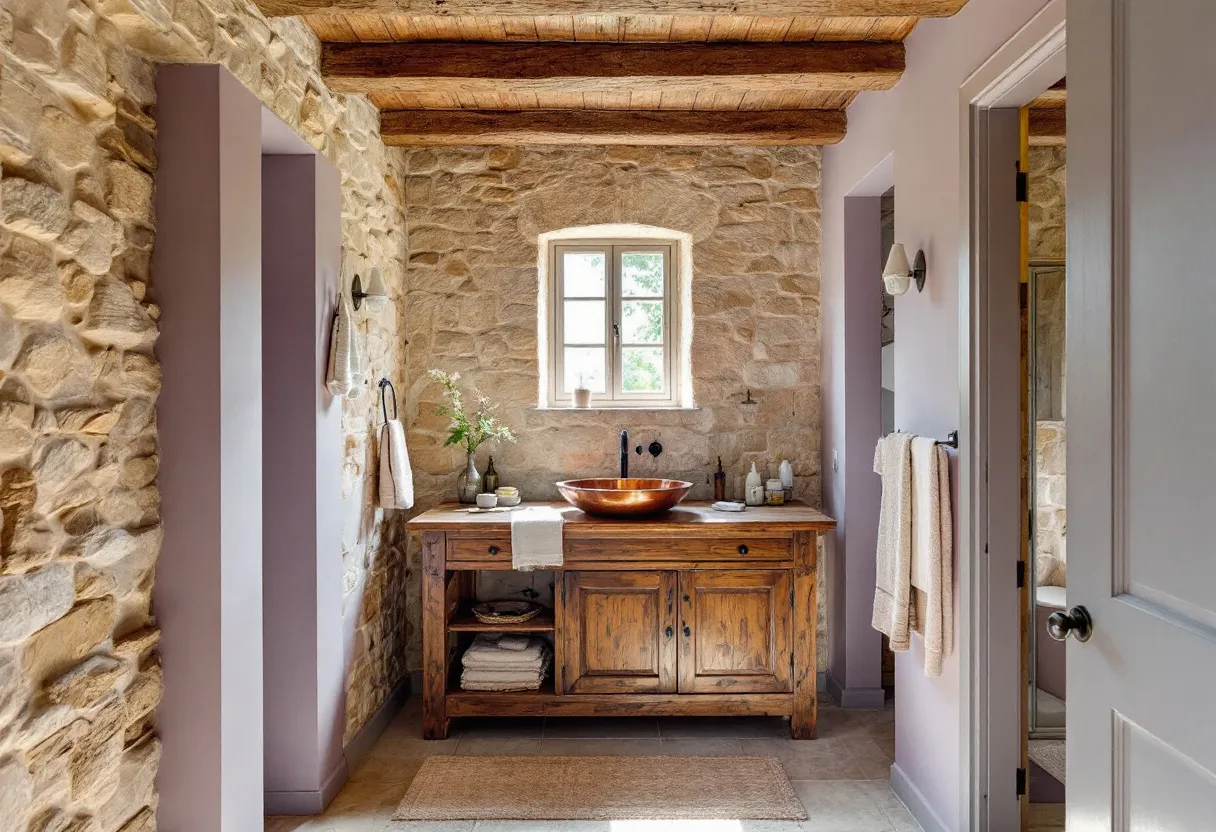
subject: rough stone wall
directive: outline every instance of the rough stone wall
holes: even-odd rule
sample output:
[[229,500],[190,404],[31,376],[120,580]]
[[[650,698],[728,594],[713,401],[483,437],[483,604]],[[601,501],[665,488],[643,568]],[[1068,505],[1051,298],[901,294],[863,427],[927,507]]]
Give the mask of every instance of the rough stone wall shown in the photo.
[[[1066,502],[1065,437],[1066,333],[1065,274],[1062,270],[1040,275],[1035,295],[1036,471],[1036,575],[1038,584],[1064,586],[1066,575]],[[1030,147],[1028,176],[1029,216],[1029,250],[1031,260],[1064,260],[1066,256],[1066,148],[1061,146]]]
[[[161,539],[155,406],[161,372],[153,350],[157,331],[156,279],[149,267],[156,226],[153,211],[155,157],[154,74],[158,62],[221,63],[342,170],[347,273],[374,262],[397,291],[403,284],[404,244],[400,156],[379,142],[377,113],[366,101],[329,94],[319,79],[319,44],[298,21],[266,22],[243,0],[8,0],[0,5],[0,587],[0,830],[147,830],[154,826],[154,779],[160,751],[153,724],[162,681],[150,596]],[[349,674],[348,737],[404,673],[405,561],[401,532],[372,508],[370,454],[375,397],[367,394],[344,405],[347,462],[344,486],[354,506],[344,547],[348,617],[357,634]],[[364,322],[374,378],[386,372],[401,383],[403,304]]]
[[1066,586],[1066,470],[1065,466],[1066,448],[1066,430],[1064,421],[1044,421],[1036,422],[1035,439],[1036,443],[1035,502],[1036,517],[1035,544],[1037,585]]
[[1064,260],[1066,255],[1065,211],[1066,191],[1066,148],[1062,146],[1033,146],[1029,148],[1028,167],[1029,227],[1029,255],[1031,260]]
[[[782,457],[793,462],[798,497],[820,504],[819,155],[818,148],[419,148],[408,153],[406,186],[410,258],[407,289],[410,384],[407,399],[411,459],[420,511],[455,496],[455,477],[462,460],[459,448],[443,448],[446,420],[434,415],[441,390],[422,375],[430,367],[459,372],[501,405],[501,417],[521,436],[518,443],[479,451],[481,468],[491,452],[503,484],[518,485],[526,498],[557,498],[553,482],[569,476],[610,473],[619,467],[617,432],[626,427],[637,444],[659,438],[665,449],[658,461],[632,456],[631,472],[685,478],[695,483],[694,500],[713,496],[708,477],[720,455],[735,496],[751,461],[766,476]],[[636,222],[692,235],[692,374],[696,411],[538,410],[538,234],[567,227]],[[420,665],[417,638],[410,641],[411,668]],[[741,404],[749,387],[758,405]]]

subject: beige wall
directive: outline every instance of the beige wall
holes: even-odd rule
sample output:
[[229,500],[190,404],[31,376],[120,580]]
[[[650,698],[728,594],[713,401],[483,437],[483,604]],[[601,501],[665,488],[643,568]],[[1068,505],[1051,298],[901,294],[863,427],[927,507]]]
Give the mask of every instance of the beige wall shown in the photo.
[[[408,153],[406,184],[410,263],[407,283],[410,449],[420,510],[455,496],[455,475],[463,459],[459,449],[443,448],[445,420],[433,415],[441,391],[423,376],[428,367],[459,372],[502,405],[500,416],[521,435],[519,443],[491,449],[503,484],[519,485],[526,497],[555,497],[554,481],[576,475],[608,474],[618,469],[618,431],[629,428],[635,445],[659,437],[665,453],[655,462],[631,454],[631,471],[683,478],[697,483],[691,498],[712,497],[707,478],[721,455],[734,495],[751,461],[766,475],[782,457],[793,461],[799,497],[820,504],[819,321],[819,152],[817,148],[743,148],[685,149],[560,147],[419,149]],[[691,353],[695,411],[538,411],[537,263],[539,234],[568,227],[633,222],[691,234],[694,326]],[[411,668],[419,666],[418,639],[410,647]],[[748,387],[759,405],[741,405]],[[412,631],[417,633],[416,607],[411,606]],[[488,450],[477,455],[484,470]]]
[[[244,0],[116,0],[89,4],[65,0],[9,0],[0,7],[0,478],[3,556],[0,568],[0,830],[25,829],[31,817],[58,829],[78,814],[93,814],[102,832],[151,815],[159,747],[150,722],[162,678],[149,599],[161,539],[155,402],[158,392],[156,276],[148,272],[156,225],[151,206],[155,160],[154,73],[159,62],[210,62],[222,64],[342,170],[347,272],[377,264],[398,296],[403,282],[404,222],[398,153],[381,146],[376,112],[366,101],[329,94],[319,79],[319,45],[298,21],[265,22]],[[404,550],[398,534],[373,506],[371,466],[374,395],[365,395],[344,405],[346,465],[343,490],[354,498],[344,537],[346,616],[354,635],[348,684],[348,739],[404,673]],[[362,322],[374,379],[385,373],[402,383],[403,304]]]

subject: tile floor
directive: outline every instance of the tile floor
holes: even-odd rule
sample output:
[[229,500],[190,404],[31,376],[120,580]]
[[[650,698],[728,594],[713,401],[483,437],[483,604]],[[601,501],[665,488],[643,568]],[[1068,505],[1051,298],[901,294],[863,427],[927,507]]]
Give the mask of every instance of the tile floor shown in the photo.
[[[450,739],[432,743],[420,739],[420,702],[412,698],[323,816],[307,818],[267,818],[266,832],[592,832],[917,832],[921,829],[887,783],[894,752],[894,710],[891,706],[881,711],[844,711],[826,702],[821,705],[819,740],[794,742],[788,738],[788,723],[782,719],[753,718],[615,719],[494,719],[455,721]],[[810,817],[805,822],[742,821],[558,822],[471,821],[419,823],[393,822],[391,816],[424,759],[431,754],[502,755],[772,755],[781,760]]]

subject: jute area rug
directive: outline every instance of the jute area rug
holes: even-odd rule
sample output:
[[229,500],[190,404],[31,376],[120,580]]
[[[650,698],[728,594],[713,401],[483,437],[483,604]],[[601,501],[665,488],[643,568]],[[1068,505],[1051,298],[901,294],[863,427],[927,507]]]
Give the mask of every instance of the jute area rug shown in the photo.
[[666,820],[677,819],[802,820],[808,818],[777,758],[770,757],[668,757],[660,756],[562,757],[489,757],[431,756],[424,762],[394,816],[395,820]]

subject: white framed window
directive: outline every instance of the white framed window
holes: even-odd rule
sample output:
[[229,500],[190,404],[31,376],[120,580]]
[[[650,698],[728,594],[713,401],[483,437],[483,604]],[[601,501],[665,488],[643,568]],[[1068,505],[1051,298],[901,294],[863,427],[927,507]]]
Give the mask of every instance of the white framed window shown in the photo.
[[558,240],[549,244],[550,281],[548,310],[549,378],[549,405],[569,406],[574,388],[581,384],[592,390],[593,407],[662,407],[679,405],[682,357],[680,294],[676,289],[678,243],[672,240],[640,239],[579,240]]

